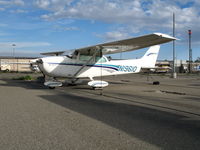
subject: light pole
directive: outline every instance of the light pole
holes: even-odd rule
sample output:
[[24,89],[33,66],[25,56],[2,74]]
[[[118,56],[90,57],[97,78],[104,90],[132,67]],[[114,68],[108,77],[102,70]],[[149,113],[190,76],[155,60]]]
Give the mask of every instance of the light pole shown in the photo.
[[16,44],[12,44],[13,48],[13,60],[15,57],[15,48]]
[[14,63],[15,55],[15,48],[16,44],[12,44],[13,50],[13,72],[15,69]]
[[[175,39],[173,42],[173,67],[172,78],[176,78],[177,77],[176,70],[176,65],[175,60],[176,62],[175,54],[176,56],[175,47]],[[175,37],[175,15],[173,12],[173,37]]]
[[191,39],[192,31],[190,30],[188,30],[189,40],[189,65],[188,70],[189,68],[189,73],[192,73],[192,52],[191,43]]

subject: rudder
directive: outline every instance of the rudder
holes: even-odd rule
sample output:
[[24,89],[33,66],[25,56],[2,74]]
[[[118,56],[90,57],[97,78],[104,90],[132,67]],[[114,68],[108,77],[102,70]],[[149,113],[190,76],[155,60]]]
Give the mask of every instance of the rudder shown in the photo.
[[142,64],[141,63],[142,68],[154,68],[155,66],[155,65],[158,55],[160,49],[160,45],[154,45],[156,46],[151,46],[147,51],[143,57],[141,58]]

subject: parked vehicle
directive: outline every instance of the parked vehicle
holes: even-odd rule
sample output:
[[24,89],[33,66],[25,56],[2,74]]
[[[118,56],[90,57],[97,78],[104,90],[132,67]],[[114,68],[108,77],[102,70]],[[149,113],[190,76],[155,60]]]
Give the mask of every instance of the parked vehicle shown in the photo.
[[11,70],[11,66],[8,64],[1,64],[0,70],[3,71],[9,72]]

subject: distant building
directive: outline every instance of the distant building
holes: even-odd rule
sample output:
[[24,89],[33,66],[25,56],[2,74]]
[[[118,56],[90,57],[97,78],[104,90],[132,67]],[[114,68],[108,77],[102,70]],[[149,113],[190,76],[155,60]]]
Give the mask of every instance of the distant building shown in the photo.
[[[163,60],[165,61],[161,60],[158,60],[156,63],[156,67],[158,67],[157,72],[171,72],[173,67],[173,61]],[[177,73],[187,73],[188,71],[189,62],[185,60],[176,60],[175,67]],[[196,72],[200,71],[200,62],[193,62],[192,65],[192,72]]]
[[200,62],[193,62],[192,64],[192,68],[194,72],[200,72]]
[[0,57],[0,67],[1,71],[9,71],[24,72],[30,72],[32,71],[30,67],[30,60],[35,59],[37,58],[23,57],[14,57],[16,58],[10,57]]
[[162,61],[158,60],[155,65],[157,69],[155,69],[155,72],[160,73],[167,73],[171,71],[171,67],[170,62],[166,60]]
[[[177,73],[187,73],[188,71],[188,62],[185,60],[176,60],[175,64],[175,68]],[[168,61],[170,62],[170,66],[173,66],[173,61]]]

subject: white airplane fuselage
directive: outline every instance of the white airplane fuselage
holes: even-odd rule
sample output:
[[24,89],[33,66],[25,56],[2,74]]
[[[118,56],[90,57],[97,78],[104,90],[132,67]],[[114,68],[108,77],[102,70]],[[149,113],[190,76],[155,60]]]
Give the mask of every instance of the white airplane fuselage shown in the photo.
[[[94,88],[99,87],[104,87],[109,84],[105,81],[104,82],[93,79],[94,77],[116,75],[134,73],[140,72],[141,68],[155,68],[155,65],[160,47],[159,44],[166,43],[177,39],[165,34],[159,33],[155,33],[138,37],[132,38],[116,41],[80,48],[74,50],[68,54],[64,51],[44,53],[44,55],[58,55],[54,56],[40,58],[31,62],[39,66],[42,73],[49,76],[54,77],[58,77],[71,78],[72,83],[76,82],[80,78],[90,78],[90,82],[87,83]],[[147,48],[145,47],[150,47],[143,57],[139,59],[121,60],[109,60],[102,54],[112,54],[131,51],[143,48]],[[44,83],[46,85],[52,88],[56,86],[62,86],[61,82],[56,82],[54,78],[53,78],[53,82],[48,81]]]
[[[84,78],[88,77],[91,78],[101,76],[117,75],[121,74],[136,73],[140,72],[141,66],[141,60],[139,59],[125,60],[113,60],[109,61],[104,55],[101,59],[104,61],[98,61],[94,63],[89,63],[87,64],[83,61],[78,60],[69,58],[65,56],[51,56],[53,57],[49,57],[41,58],[43,63],[39,63],[39,67],[41,71],[45,74],[49,76],[56,77],[77,78]],[[77,74],[76,74],[83,66],[84,65],[85,65],[83,69]]]
[[120,60],[108,60],[106,56],[98,57],[100,56],[77,55],[73,57],[61,56],[56,56],[46,57],[38,59],[38,65],[41,71],[46,75],[53,77],[77,78],[88,78],[92,79],[94,77],[105,76],[114,75],[127,74],[132,73],[136,73],[140,72],[141,68],[148,68],[155,67],[155,65],[158,54],[160,48],[159,44],[155,46],[151,46],[149,49],[142,58],[138,59]]

